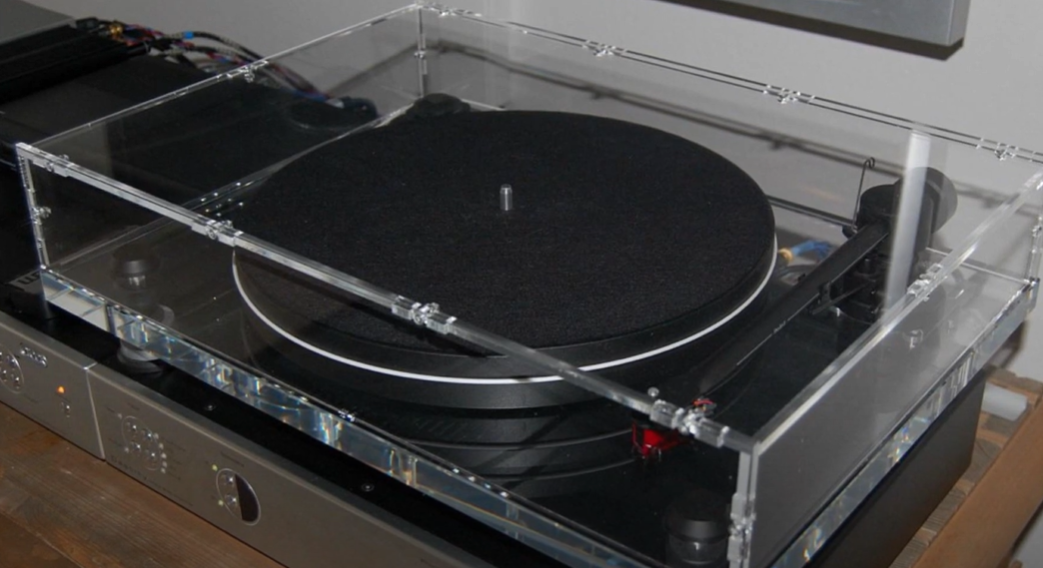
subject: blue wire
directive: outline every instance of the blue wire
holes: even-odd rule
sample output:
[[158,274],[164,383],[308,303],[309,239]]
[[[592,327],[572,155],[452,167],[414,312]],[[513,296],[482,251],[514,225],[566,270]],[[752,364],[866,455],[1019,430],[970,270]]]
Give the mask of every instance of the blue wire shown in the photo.
[[830,244],[824,241],[808,240],[791,247],[790,250],[794,256],[800,256],[809,252],[813,252],[819,260],[824,259],[831,252],[832,248]]

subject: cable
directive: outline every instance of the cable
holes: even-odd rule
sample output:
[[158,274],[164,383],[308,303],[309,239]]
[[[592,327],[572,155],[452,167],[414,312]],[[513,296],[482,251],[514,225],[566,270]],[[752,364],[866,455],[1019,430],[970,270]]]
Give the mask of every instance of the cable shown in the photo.
[[232,40],[226,37],[202,31],[186,31],[178,34],[186,39],[191,39],[198,37],[208,39],[225,45],[256,59],[261,59],[264,57],[239,43]]
[[[229,38],[209,32],[193,30],[170,34],[145,26],[114,21],[98,21],[96,25],[114,38],[133,46],[144,46],[154,55],[168,58],[182,64],[187,64],[208,72],[218,73],[221,65],[236,67],[262,60],[262,55]],[[326,102],[332,98],[295,71],[270,61],[259,72],[305,97]],[[191,53],[203,55],[214,64],[206,65],[190,58]],[[203,45],[191,40],[201,40],[217,43],[218,47]]]
[[828,256],[832,249],[831,245],[824,241],[808,240],[794,246],[789,249],[794,256],[801,256],[809,252],[814,253],[817,259],[821,260]]

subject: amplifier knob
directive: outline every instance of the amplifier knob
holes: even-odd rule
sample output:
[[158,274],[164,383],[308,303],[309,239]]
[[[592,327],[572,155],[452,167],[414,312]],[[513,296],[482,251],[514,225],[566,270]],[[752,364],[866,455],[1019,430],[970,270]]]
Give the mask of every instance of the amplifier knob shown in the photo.
[[222,469],[217,474],[216,483],[222,506],[234,517],[249,525],[256,524],[260,517],[260,505],[256,494],[249,482],[233,470],[229,469]]

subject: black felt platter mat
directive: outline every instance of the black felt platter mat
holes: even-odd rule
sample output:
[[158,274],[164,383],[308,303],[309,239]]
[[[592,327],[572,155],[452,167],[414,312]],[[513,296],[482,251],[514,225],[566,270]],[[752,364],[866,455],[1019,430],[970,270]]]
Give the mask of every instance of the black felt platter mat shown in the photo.
[[[444,312],[578,365],[605,363],[657,350],[709,329],[746,306],[768,276],[774,255],[774,220],[768,201],[754,180],[727,159],[684,138],[637,124],[593,116],[549,112],[507,111],[451,115],[392,125],[345,138],[302,157],[271,177],[249,200],[235,220],[236,228],[411,299],[438,303]],[[333,356],[412,374],[466,379],[528,376],[533,371],[508,359],[470,350],[275,266],[239,255],[235,264],[241,291],[263,323]],[[500,188],[507,183],[512,187],[513,208],[505,213],[499,205]]]

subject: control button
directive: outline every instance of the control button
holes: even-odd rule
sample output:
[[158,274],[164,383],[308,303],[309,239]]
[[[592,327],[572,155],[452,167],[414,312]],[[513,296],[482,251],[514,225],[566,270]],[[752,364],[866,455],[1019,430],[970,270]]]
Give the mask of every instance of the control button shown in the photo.
[[161,460],[159,456],[159,452],[153,449],[145,451],[145,465],[146,469],[150,470],[154,470],[159,469],[161,464]]
[[41,366],[46,368],[48,364],[48,360],[46,356],[23,344],[18,354],[22,357],[27,359]]
[[225,501],[225,508],[231,512],[235,516],[241,518],[241,511],[239,506],[238,497],[228,497]]
[[255,524],[260,518],[260,506],[257,496],[252,487],[244,478],[232,470],[228,469],[221,469],[217,475],[216,482],[220,499],[219,504],[225,508],[231,515],[247,524]]
[[224,469],[217,474],[217,486],[219,495],[222,499],[222,503],[226,505],[229,500],[233,497],[237,497],[238,493],[238,489],[235,483],[235,474],[232,470]]
[[159,442],[160,436],[147,427],[144,422],[134,416],[121,416],[121,429],[125,444],[124,445],[125,452],[132,455],[141,460],[142,466],[149,471],[161,470],[166,473],[166,455],[163,450],[163,444]]
[[68,418],[71,416],[71,406],[66,400],[61,400],[59,403],[59,407],[65,417]]
[[20,393],[24,387],[24,380],[18,359],[13,354],[0,344],[0,385],[13,392]]
[[126,442],[141,442],[143,438],[143,427],[137,418],[133,416],[128,416],[123,419],[122,426],[122,432]]

